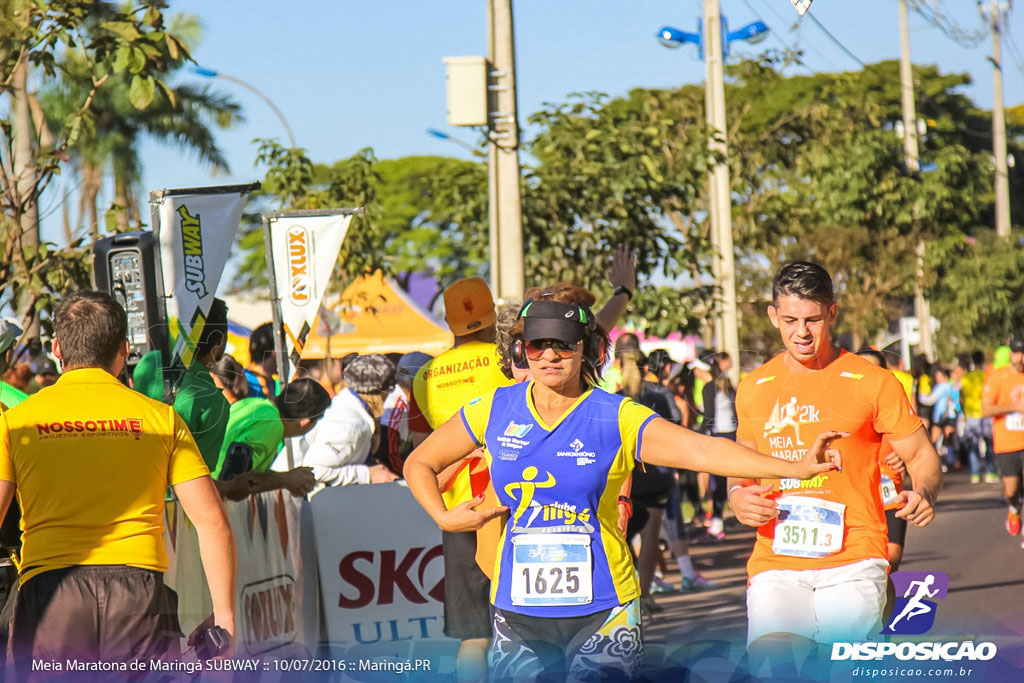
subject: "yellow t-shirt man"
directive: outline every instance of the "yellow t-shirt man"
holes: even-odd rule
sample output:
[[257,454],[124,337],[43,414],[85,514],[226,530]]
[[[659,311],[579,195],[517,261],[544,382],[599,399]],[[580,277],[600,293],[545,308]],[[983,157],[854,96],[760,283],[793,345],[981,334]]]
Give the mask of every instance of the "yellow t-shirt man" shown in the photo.
[[[496,344],[483,342],[468,342],[444,352],[423,366],[416,375],[413,384],[413,393],[418,411],[410,414],[410,430],[420,432],[436,429],[474,399],[488,395],[496,388],[513,384],[500,370]],[[449,489],[442,494],[448,509],[472,498],[476,494],[481,492],[487,483],[486,470],[481,475],[482,486],[473,486],[471,473],[478,469],[469,463],[459,473]]]
[[169,567],[163,534],[164,496],[168,487],[210,474],[185,423],[171,407],[131,390],[103,369],[85,368],[68,371],[54,384],[0,415],[0,480],[13,482],[22,512],[22,583],[45,571],[76,565],[124,565],[163,572]]

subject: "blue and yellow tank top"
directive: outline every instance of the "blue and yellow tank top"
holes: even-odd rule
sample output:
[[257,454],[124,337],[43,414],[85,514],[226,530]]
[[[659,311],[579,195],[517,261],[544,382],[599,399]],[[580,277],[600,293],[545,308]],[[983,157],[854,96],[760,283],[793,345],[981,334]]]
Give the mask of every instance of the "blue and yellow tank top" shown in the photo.
[[595,388],[584,393],[554,425],[543,424],[532,402],[532,382],[497,389],[488,396],[475,399],[459,411],[465,426],[477,443],[484,446],[494,488],[502,504],[509,507],[510,513],[500,540],[490,598],[496,607],[529,616],[564,617],[589,615],[628,602],[640,594],[627,544],[617,527],[619,490],[639,457],[643,430],[656,413],[630,400]]

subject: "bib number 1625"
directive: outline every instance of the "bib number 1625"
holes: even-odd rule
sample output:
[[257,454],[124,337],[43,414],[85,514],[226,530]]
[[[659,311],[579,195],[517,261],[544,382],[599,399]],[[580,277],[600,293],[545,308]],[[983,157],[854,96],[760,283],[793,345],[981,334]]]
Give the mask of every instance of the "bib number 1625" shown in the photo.
[[523,585],[526,595],[540,597],[578,594],[580,590],[579,567],[526,567],[522,568]]

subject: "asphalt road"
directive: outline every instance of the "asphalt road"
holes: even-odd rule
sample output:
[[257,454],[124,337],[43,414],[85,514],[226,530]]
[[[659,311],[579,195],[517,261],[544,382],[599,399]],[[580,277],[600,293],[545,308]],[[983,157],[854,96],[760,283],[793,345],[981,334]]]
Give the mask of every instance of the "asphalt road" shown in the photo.
[[[1002,501],[1002,484],[970,484],[967,471],[954,471],[944,475],[944,485],[932,524],[924,528],[908,528],[902,571],[944,571],[949,577],[949,593],[937,606],[935,624],[927,635],[931,640],[981,638],[998,644],[1001,654],[1022,659],[1019,666],[1024,666],[1024,656],[1009,653],[1020,649],[1024,639],[1024,553],[1020,538],[1009,537],[1004,528],[1006,509]],[[745,602],[746,571],[744,566],[753,544],[754,531],[729,518],[727,522],[727,538],[722,542],[692,544],[691,553],[695,566],[706,576],[719,584],[717,589],[697,594],[663,593],[654,596],[661,611],[645,618],[644,627],[647,666],[657,668],[660,662],[680,661],[696,650],[717,651],[721,659],[708,658],[707,666],[722,668],[690,679],[729,680],[728,664],[720,659],[737,661],[745,638],[746,615]],[[666,578],[679,585],[679,571],[673,567]]]

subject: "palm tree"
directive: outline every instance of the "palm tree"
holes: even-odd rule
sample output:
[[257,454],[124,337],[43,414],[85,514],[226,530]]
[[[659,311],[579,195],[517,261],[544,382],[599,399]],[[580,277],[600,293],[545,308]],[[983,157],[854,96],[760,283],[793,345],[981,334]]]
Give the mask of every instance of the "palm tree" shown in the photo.
[[[140,223],[139,186],[143,165],[138,153],[141,139],[146,136],[179,146],[196,154],[199,160],[217,171],[228,172],[228,163],[215,141],[211,127],[227,128],[242,120],[240,104],[206,86],[200,88],[184,84],[157,91],[153,103],[142,111],[131,103],[130,92],[132,73],[124,69],[112,73],[105,86],[96,92],[89,111],[87,130],[83,130],[71,151],[70,161],[80,177],[78,230],[86,228],[93,241],[100,234],[97,204],[105,174],[112,176],[114,189],[112,208],[115,212],[118,233]],[[92,87],[84,61],[70,50],[63,64],[64,78],[48,83],[38,98],[50,126],[57,128],[79,104]],[[172,31],[192,43],[198,40],[198,21],[192,15],[178,15],[172,22]],[[185,59],[167,56],[170,73],[185,65]]]

